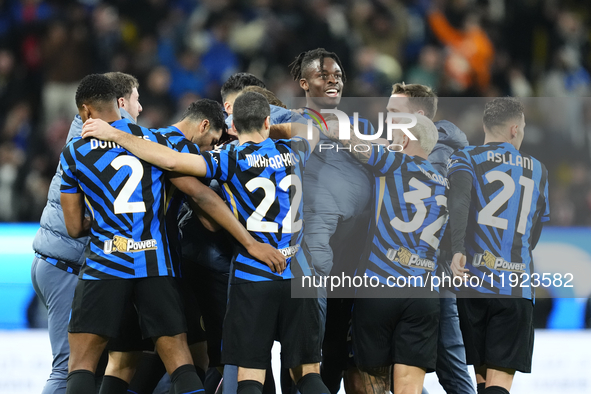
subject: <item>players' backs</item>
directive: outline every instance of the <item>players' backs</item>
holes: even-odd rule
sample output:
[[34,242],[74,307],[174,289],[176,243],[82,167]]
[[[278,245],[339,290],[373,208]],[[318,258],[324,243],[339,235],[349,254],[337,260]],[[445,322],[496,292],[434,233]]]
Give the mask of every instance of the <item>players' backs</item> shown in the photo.
[[[94,219],[91,231],[91,240],[86,252],[87,260],[81,271],[83,279],[124,279],[152,276],[165,276],[174,275],[171,265],[164,218],[164,194],[163,171],[135,157],[115,143],[89,139],[74,138],[63,150],[61,160],[63,174],[61,190],[64,194],[83,191]],[[123,119],[112,123],[112,126],[142,138],[161,143],[167,143],[162,138],[158,139],[148,130]]]
[[[310,146],[306,140],[299,138],[288,140],[275,140],[267,139],[259,143],[248,143],[241,145],[226,145],[223,149],[202,153],[207,165],[206,178],[214,178],[224,183],[223,190],[233,212],[255,239],[270,244],[280,250],[289,258],[298,253],[302,234],[303,223],[302,216],[302,175],[305,164],[310,154]],[[267,266],[249,257],[243,249],[236,258],[235,276],[243,275],[246,280],[273,280],[292,277],[291,266],[280,276],[273,274]]]
[[[539,222],[549,221],[548,186],[548,174],[544,165],[534,158],[519,151],[509,143],[491,143],[483,146],[470,146],[455,152],[450,159],[449,168],[449,176],[458,171],[466,171],[472,175],[473,187],[476,197],[472,199],[465,244],[467,256],[467,268],[479,276],[492,273],[497,276],[504,273],[506,278],[511,272],[531,274],[531,256],[532,228]],[[492,289],[481,288],[482,291],[509,294],[516,292],[506,283],[505,289],[499,289],[498,283]],[[523,296],[531,299],[531,290],[529,288]]]
[[447,180],[436,171],[428,161],[416,156],[390,152],[385,147],[374,147],[368,163],[372,168],[375,176],[375,215],[372,219],[372,242],[369,249],[366,274],[370,276],[375,275],[379,277],[381,283],[385,283],[388,276],[422,277],[424,286],[427,282],[427,276],[437,269],[436,252],[447,223]]

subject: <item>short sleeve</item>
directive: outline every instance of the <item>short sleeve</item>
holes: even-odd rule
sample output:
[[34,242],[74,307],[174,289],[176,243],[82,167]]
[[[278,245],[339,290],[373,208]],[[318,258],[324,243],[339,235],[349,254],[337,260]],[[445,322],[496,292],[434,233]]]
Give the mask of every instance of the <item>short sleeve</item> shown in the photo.
[[447,165],[448,171],[448,178],[455,172],[460,171],[466,171],[471,174],[474,180],[476,178],[469,154],[463,149],[461,149],[456,151],[451,155]]
[[387,175],[392,171],[401,166],[404,159],[405,154],[389,150],[387,146],[377,145],[372,145],[372,150],[371,155],[367,163],[373,172],[381,176]]
[[233,175],[230,173],[232,166],[230,166],[230,161],[235,161],[234,155],[235,151],[233,150],[221,149],[223,150],[218,150],[202,152],[202,156],[205,161],[207,170],[204,178],[211,179],[217,179],[218,181],[225,182]]
[[72,152],[74,148],[72,143],[68,143],[64,148],[60,156],[61,177],[61,181],[60,192],[65,193],[72,194],[81,192],[79,185],[78,180],[75,174],[76,168],[75,161]]

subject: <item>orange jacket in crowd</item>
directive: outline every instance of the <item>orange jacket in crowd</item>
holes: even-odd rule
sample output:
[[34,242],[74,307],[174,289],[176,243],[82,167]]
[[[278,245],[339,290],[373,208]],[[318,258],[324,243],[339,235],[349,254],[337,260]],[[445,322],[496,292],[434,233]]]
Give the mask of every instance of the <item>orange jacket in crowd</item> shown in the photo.
[[490,69],[494,54],[494,48],[492,43],[483,29],[478,26],[474,26],[465,31],[459,30],[450,25],[444,14],[438,11],[430,13],[428,19],[432,30],[439,40],[453,49],[446,60],[446,71],[463,89],[476,85],[481,91],[485,91],[488,87],[490,82]]

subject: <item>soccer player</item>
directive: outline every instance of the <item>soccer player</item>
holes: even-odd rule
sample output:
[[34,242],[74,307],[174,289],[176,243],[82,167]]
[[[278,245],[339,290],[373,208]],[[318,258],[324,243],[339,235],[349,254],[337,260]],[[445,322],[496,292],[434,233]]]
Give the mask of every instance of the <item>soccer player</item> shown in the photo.
[[[60,202],[61,167],[58,165],[48,193],[48,201],[40,221],[40,227],[33,241],[35,256],[32,264],[31,278],[36,293],[48,310],[48,328],[53,357],[51,374],[41,394],[65,394],[70,349],[67,338],[67,327],[79,270],[84,261],[84,249],[88,243],[88,237],[72,238],[67,234]],[[132,94],[139,86],[137,79],[129,74],[114,72],[104,74],[115,83],[117,99],[120,106],[120,113],[123,118],[136,122],[141,109],[138,95]],[[66,142],[80,136],[82,128],[82,121],[79,115],[76,115],[70,127]]]
[[233,107],[235,100],[240,92],[247,86],[257,86],[263,88],[267,88],[263,81],[262,81],[252,74],[243,72],[232,74],[221,87],[221,95],[224,109],[229,116],[233,113]]
[[[441,297],[440,301],[441,313],[437,363],[436,372],[440,383],[448,394],[474,394],[474,387],[466,363],[464,346],[460,329],[455,293],[445,288],[440,288]],[[433,120],[436,114],[438,101],[436,95],[430,87],[418,84],[395,83],[392,87],[392,94],[387,106],[388,112],[396,112],[422,114]],[[456,150],[469,145],[466,136],[457,126],[446,120],[441,120],[434,123],[438,130],[438,141],[428,158],[435,169],[443,176],[447,176],[447,164],[452,153]],[[451,250],[440,248],[438,271],[448,276],[453,275],[449,267],[451,260]],[[449,228],[445,236],[449,240]]]
[[[306,223],[306,237],[315,270],[321,277],[342,272],[353,273],[359,261],[366,242],[365,232],[368,226],[372,184],[370,171],[346,152],[337,152],[339,145],[320,134],[320,142],[322,146],[333,145],[333,149],[313,151],[304,176],[304,219]],[[335,108],[340,104],[346,76],[338,55],[323,48],[318,48],[300,54],[292,64],[291,75],[304,91],[308,108],[318,111],[324,108]],[[326,324],[323,343],[322,377],[331,392],[335,393],[339,390],[344,371],[349,368],[349,353],[347,343],[352,299],[328,298],[323,306],[323,319]],[[360,129],[363,134],[373,134],[373,128],[367,120],[359,119]]]
[[[201,383],[195,371],[186,341],[182,304],[174,280],[168,243],[165,234],[164,213],[165,203],[161,170],[145,164],[115,144],[75,138],[63,149],[61,160],[62,171],[61,202],[68,234],[73,238],[90,233],[90,243],[75,292],[69,328],[70,357],[67,393],[88,393],[94,391],[94,369],[109,337],[117,336],[126,304],[132,298],[140,317],[143,336],[154,338],[157,349],[171,377],[174,393],[187,393],[202,389]],[[105,76],[94,74],[82,79],[76,94],[76,101],[82,122],[92,117],[114,122],[136,138],[156,138],[150,132],[121,119],[118,112],[114,85]],[[225,215],[224,204],[205,185],[200,192],[198,181],[184,188],[195,200],[212,211],[216,209],[230,219],[232,214]],[[249,251],[256,255],[269,247],[252,241]],[[271,266],[283,269],[284,263],[270,253]],[[93,219],[84,215],[84,200],[92,212]],[[215,219],[220,222],[226,221],[220,217]]]
[[[431,289],[430,279],[437,267],[436,252],[447,222],[446,194],[448,181],[435,170],[427,158],[437,141],[437,129],[431,120],[420,114],[416,114],[417,124],[408,130],[417,138],[413,141],[400,129],[393,131],[391,142],[381,139],[375,141],[370,152],[358,152],[353,148],[354,156],[371,167],[374,174],[374,207],[370,228],[370,240],[357,273],[376,278],[375,292],[364,293],[360,291],[354,302],[352,318],[353,351],[358,368],[370,375],[364,385],[367,393],[389,391],[390,366],[394,365],[393,372],[394,394],[419,394],[422,389],[425,373],[435,369],[437,354],[437,341],[440,311],[438,294]],[[350,140],[341,141],[346,147],[366,143],[354,135]],[[331,137],[336,140],[339,134],[333,132],[335,128],[329,127]],[[382,298],[361,298],[381,295]],[[390,287],[395,281],[398,288]]]
[[284,272],[273,272],[240,248],[234,260],[228,307],[224,325],[222,359],[224,363],[238,365],[238,393],[260,393],[271,358],[270,351],[276,335],[282,344],[282,358],[302,394],[328,392],[319,375],[320,347],[320,316],[317,298],[291,298],[291,278],[314,274],[307,260],[303,232],[301,192],[301,176],[306,161],[318,138],[317,133],[310,143],[299,137],[288,140],[274,141],[268,138],[270,126],[270,111],[268,101],[259,93],[247,92],[237,97],[233,107],[234,123],[239,134],[239,145],[228,145],[226,149],[205,153],[201,156],[181,154],[139,139],[131,138],[99,121],[89,122],[84,131],[85,135],[115,141],[146,160],[167,170],[223,181],[224,192],[234,212],[256,238],[277,246],[288,257],[289,265]]
[[[183,271],[188,279],[194,283],[193,289],[203,315],[203,324],[206,330],[207,342],[207,350],[210,366],[216,367],[221,374],[223,366],[224,390],[235,391],[237,384],[237,367],[221,364],[222,333],[223,321],[226,310],[230,268],[233,253],[232,242],[224,232],[219,231],[215,232],[205,227],[193,212],[189,210],[182,219],[182,227]],[[221,88],[222,99],[227,115],[226,122],[230,138],[236,140],[237,134],[231,123],[233,104],[236,98],[245,88],[252,87],[264,89],[265,84],[255,76],[249,73],[242,72],[231,75]],[[205,388],[208,393],[213,393],[217,388],[222,375],[209,370],[206,379]],[[274,389],[273,375],[268,372],[265,387]],[[276,113],[280,110],[271,105],[271,120],[273,124],[278,122]],[[219,194],[223,195],[219,184],[213,179],[209,186]],[[289,128],[274,125],[271,129],[291,133]],[[280,109],[289,114],[282,113],[283,118],[291,119],[291,112]]]
[[[140,350],[154,350],[153,343],[149,340],[141,340],[141,333],[135,311],[132,306],[126,317],[124,332],[119,338],[111,339],[107,347],[109,351],[109,361],[101,387],[101,393],[125,393],[128,389],[137,393],[151,392],[165,372],[164,366],[158,355],[153,353],[141,353]],[[156,138],[164,144],[171,144],[178,151],[199,154],[201,150],[213,149],[222,136],[225,126],[221,106],[213,100],[200,99],[190,105],[180,120],[171,126],[153,131]],[[167,181],[166,192],[168,199],[166,214],[167,237],[171,248],[171,256],[175,273],[183,273],[177,277],[183,298],[188,327],[187,340],[198,375],[203,381],[207,364],[207,352],[205,342],[205,336],[200,323],[200,309],[189,291],[194,285],[187,282],[187,266],[180,267],[180,250],[178,224],[178,216],[182,203],[186,200],[183,194]]]
[[[548,186],[548,174],[544,165],[531,156],[519,151],[524,135],[525,120],[523,106],[519,100],[508,97],[494,99],[485,105],[483,119],[485,139],[482,146],[469,146],[455,152],[450,159],[449,168],[450,191],[449,198],[450,224],[453,257],[451,267],[456,276],[474,275],[484,280],[481,286],[467,289],[464,297],[473,296],[478,298],[458,298],[458,307],[468,363],[475,366],[479,394],[508,394],[516,371],[531,373],[534,334],[533,325],[533,310],[534,288],[522,282],[523,274],[531,275],[533,271],[532,251],[538,242],[544,222],[549,221]],[[512,287],[509,275],[516,272],[520,281]]]
[[131,115],[135,123],[143,109],[143,108],[139,100],[139,83],[136,78],[131,75],[120,72],[110,72],[103,74],[108,78],[109,78],[114,85],[117,93],[117,100],[119,108],[124,110]]

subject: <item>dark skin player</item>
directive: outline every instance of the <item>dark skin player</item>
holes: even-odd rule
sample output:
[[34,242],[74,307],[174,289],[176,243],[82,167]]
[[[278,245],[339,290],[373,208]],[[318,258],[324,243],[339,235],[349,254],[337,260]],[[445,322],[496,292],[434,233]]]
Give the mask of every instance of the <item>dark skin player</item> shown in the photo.
[[327,108],[336,107],[340,101],[343,89],[343,74],[341,69],[334,59],[328,57],[323,59],[323,68],[321,69],[319,60],[316,60],[304,70],[305,77],[300,79],[299,83],[301,88],[305,91],[309,106],[317,111],[323,108]]

